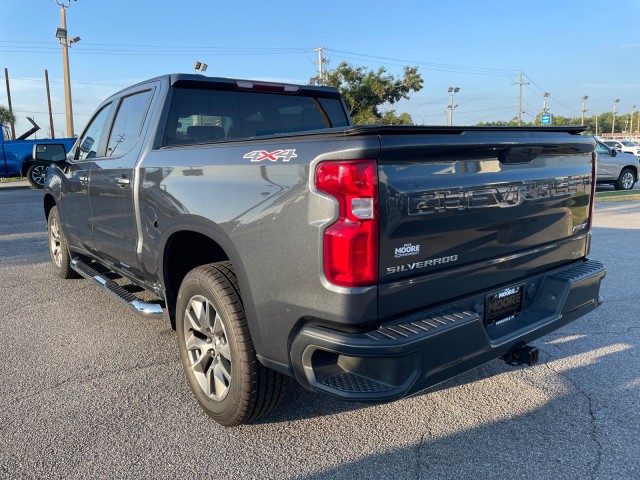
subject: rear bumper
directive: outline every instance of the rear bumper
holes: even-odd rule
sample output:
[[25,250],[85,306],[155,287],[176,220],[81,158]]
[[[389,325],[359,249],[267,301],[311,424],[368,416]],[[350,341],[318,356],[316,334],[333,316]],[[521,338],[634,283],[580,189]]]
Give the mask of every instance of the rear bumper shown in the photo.
[[483,320],[484,300],[489,291],[474,295],[437,309],[427,310],[382,325],[375,330],[358,334],[345,333],[318,326],[309,325],[303,326],[291,344],[291,362],[296,378],[301,384],[346,400],[378,402],[395,400],[422,390],[508,353],[514,346],[530,342],[575,320],[601,305],[599,294],[601,281],[607,272],[600,262],[586,260],[543,274],[533,276],[522,280],[526,294],[521,313],[511,320],[485,328]]

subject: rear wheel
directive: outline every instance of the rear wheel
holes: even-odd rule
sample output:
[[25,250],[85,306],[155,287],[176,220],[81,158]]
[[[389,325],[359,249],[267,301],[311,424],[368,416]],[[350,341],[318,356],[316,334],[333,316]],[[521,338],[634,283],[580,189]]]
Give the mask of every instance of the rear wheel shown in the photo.
[[253,422],[268,413],[279,404],[286,390],[287,377],[265,367],[258,361],[248,328],[235,275],[229,262],[220,262],[198,267],[188,273],[180,286],[176,310],[176,328],[181,359],[188,382],[197,400],[206,413],[221,425],[230,426]]
[[49,250],[54,273],[58,276],[65,279],[76,278],[80,276],[70,267],[70,256],[67,241],[61,223],[57,207],[54,206],[49,212],[48,221],[48,230]]
[[624,168],[615,184],[615,190],[631,190],[634,186],[636,180],[633,171],[629,168]]
[[34,187],[40,189],[44,187],[46,180],[47,166],[39,164],[32,164],[29,168],[27,172],[27,178],[30,184]]

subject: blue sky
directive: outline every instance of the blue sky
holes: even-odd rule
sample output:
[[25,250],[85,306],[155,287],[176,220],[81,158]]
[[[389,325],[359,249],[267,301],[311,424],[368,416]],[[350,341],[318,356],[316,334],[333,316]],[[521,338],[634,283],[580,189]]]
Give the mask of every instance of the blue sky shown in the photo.
[[[171,72],[191,72],[194,59],[209,64],[207,75],[303,82],[314,76],[316,56],[312,49],[323,46],[333,68],[343,60],[375,69],[383,65],[391,74],[401,74],[403,65],[419,66],[425,88],[391,108],[410,113],[417,124],[444,125],[449,86],[460,86],[454,113],[455,125],[514,118],[518,111],[518,71],[525,72],[523,119],[528,120],[541,111],[543,92],[550,92],[548,105],[552,113],[565,116],[580,116],[582,95],[589,95],[587,115],[613,110],[613,100],[620,97],[619,112],[628,114],[634,104],[640,105],[640,0],[622,0],[617,2],[545,0],[523,2],[490,0],[364,2],[326,0],[322,2],[185,0],[177,2],[142,0],[72,1],[67,13],[69,35],[82,37],[69,51],[76,133],[80,131],[99,102],[108,95],[136,81]],[[61,19],[55,0],[0,0],[0,67],[9,69],[13,108],[19,119],[16,130],[27,130],[26,116],[33,116],[46,133],[48,121],[43,69],[49,69],[56,135],[64,133],[64,103],[61,50],[54,33]],[[7,106],[6,89],[0,82],[0,104]]]

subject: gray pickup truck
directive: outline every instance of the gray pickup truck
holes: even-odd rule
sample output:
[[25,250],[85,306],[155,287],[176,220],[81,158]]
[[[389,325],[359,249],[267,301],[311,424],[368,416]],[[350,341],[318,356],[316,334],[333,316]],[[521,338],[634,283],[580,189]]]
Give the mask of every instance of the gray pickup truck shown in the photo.
[[152,79],[123,90],[102,103],[64,162],[57,159],[64,146],[35,145],[34,159],[51,162],[43,197],[53,269],[61,278],[84,276],[141,315],[169,318],[177,333],[178,347],[188,382],[198,402],[211,417],[226,427],[254,421],[271,411],[282,399],[289,376],[310,389],[356,402],[385,402],[408,396],[500,356],[510,363],[536,363],[538,350],[528,343],[599,307],[599,289],[606,270],[598,261],[588,260],[597,156],[594,141],[575,128],[513,128],[353,126],[337,89],[174,74]]

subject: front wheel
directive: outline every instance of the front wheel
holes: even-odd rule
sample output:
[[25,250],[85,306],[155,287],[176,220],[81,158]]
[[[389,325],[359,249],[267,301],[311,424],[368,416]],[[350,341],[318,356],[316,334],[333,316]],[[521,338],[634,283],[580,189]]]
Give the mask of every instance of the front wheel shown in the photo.
[[36,164],[32,164],[29,168],[27,172],[27,178],[30,184],[34,187],[38,189],[44,188],[46,181],[46,176],[48,167],[46,165]]
[[188,273],[181,284],[177,300],[176,313],[176,327],[181,360],[190,387],[200,405],[208,415],[223,426],[234,426],[255,421],[268,413],[279,404],[286,390],[287,377],[264,366],[258,361],[248,328],[235,274],[229,262],[220,262],[197,267]]
[[58,209],[54,206],[50,211],[47,219],[48,229],[49,250],[54,273],[58,276],[65,279],[77,278],[80,276],[70,267],[70,260],[71,260],[66,237],[61,224]]

